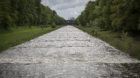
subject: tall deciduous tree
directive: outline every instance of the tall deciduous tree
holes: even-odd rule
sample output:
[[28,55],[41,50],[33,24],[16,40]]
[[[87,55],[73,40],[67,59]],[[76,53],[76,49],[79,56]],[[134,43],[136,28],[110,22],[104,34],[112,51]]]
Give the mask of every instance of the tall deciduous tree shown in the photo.
[[85,9],[81,14],[76,20],[78,24],[85,25],[88,23],[89,25],[91,20],[92,22],[93,20],[93,23],[97,25],[99,27],[103,29],[117,31],[128,31],[126,32],[140,31],[140,5],[139,7],[140,1],[138,0],[139,1],[133,0],[97,0],[95,1],[90,1],[87,5]]
[[41,4],[41,0],[0,0],[0,24],[1,28],[8,29],[9,26],[20,26],[29,25],[27,26],[36,25],[42,25],[55,23],[56,24],[60,21],[64,21],[64,19],[63,18],[58,16],[56,12],[52,10],[48,7],[45,6]]

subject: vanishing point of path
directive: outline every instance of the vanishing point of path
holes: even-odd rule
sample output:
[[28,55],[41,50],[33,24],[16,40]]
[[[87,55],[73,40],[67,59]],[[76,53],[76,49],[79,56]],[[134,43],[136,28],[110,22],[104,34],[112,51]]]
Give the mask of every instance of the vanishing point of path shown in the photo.
[[50,33],[44,35],[32,40],[17,46],[11,48],[5,51],[0,54],[0,78],[140,78],[140,61],[133,58],[124,53],[119,51],[103,41],[91,36],[75,27],[71,26],[66,26],[61,28]]

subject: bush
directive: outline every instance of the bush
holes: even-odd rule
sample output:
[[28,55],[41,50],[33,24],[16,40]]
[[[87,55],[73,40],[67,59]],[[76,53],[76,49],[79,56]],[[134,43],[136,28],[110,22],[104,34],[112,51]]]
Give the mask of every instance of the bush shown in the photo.
[[92,32],[94,36],[98,36],[99,30],[100,32],[100,28],[96,26],[93,26],[93,28]]
[[92,32],[94,36],[97,36],[98,35],[98,31],[94,29],[93,28]]
[[121,39],[125,41],[127,39],[128,35],[128,33],[123,31],[121,35]]
[[52,28],[55,28],[56,26],[56,25],[53,21]]
[[123,41],[122,46],[123,44],[124,50],[124,51],[129,52],[129,53],[133,51],[132,49],[133,39],[129,37],[128,38],[128,33],[126,32],[122,32],[121,38]]
[[88,23],[85,25],[88,27],[90,27],[90,24]]

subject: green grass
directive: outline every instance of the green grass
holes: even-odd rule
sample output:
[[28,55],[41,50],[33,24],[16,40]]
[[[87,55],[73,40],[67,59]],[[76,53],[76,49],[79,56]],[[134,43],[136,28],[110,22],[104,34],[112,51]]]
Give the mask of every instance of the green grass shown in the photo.
[[56,26],[55,28],[49,27],[44,28],[43,30],[39,27],[38,26],[34,26],[31,28],[30,28],[26,26],[27,27],[23,26],[25,27],[19,27],[18,29],[14,28],[11,28],[10,31],[4,31],[0,32],[0,52],[1,52],[9,48],[17,45],[30,40],[39,36],[47,33],[56,29],[60,28],[62,26]]
[[[140,39],[137,38],[140,38],[140,36],[138,36],[138,35],[134,37],[130,36],[126,37],[128,38],[122,39],[121,35],[122,37],[122,34],[118,32],[106,31],[99,31],[97,36],[95,37],[99,38],[104,41],[108,43],[118,49],[122,51],[123,52],[129,53],[130,56],[131,54],[131,56],[136,58],[139,59],[140,59]],[[93,28],[91,27],[75,26],[78,28],[88,33],[89,33],[89,34],[94,36],[93,31],[92,33]]]

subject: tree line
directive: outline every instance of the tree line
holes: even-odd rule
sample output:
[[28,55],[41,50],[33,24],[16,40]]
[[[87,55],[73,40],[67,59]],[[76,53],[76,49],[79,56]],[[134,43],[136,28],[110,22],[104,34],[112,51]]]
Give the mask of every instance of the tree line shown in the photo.
[[139,3],[140,5],[140,0],[97,0],[95,1],[90,1],[87,5],[85,9],[81,14],[76,20],[79,25],[86,26],[91,25],[99,27],[102,29],[107,30],[119,31],[132,32],[140,31],[140,7]]
[[12,26],[14,26],[15,27],[29,25],[27,26],[38,25],[55,24],[59,24],[60,21],[64,21],[64,19],[63,18],[58,16],[56,12],[52,10],[48,7],[45,6],[41,4],[41,0],[0,0],[0,28],[8,30],[7,29]]

